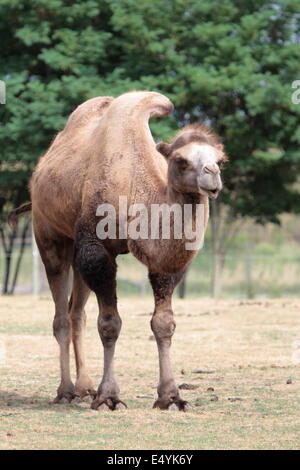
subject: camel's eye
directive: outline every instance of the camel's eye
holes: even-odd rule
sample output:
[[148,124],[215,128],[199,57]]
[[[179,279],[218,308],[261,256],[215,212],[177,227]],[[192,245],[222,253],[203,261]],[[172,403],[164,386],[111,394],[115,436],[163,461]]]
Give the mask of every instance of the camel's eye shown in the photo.
[[217,162],[218,167],[219,165],[220,170],[222,170],[224,168],[225,162],[222,160],[221,160]]
[[185,170],[190,167],[191,167],[190,163],[184,158],[180,156],[176,156],[178,157],[175,157],[175,161],[180,170]]

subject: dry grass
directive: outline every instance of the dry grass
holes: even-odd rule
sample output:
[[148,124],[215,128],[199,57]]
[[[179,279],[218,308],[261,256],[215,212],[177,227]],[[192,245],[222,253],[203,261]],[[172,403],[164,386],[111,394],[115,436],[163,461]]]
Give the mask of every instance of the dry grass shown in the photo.
[[[152,300],[147,298],[120,299],[120,310],[123,320],[123,329],[117,346],[116,369],[123,397],[130,409],[111,413],[91,411],[87,403],[68,405],[49,405],[58,384],[58,349],[51,330],[53,306],[50,299],[38,299],[28,296],[0,298],[1,313],[0,338],[6,347],[6,362],[0,366],[0,449],[300,449],[300,378],[296,347],[300,336],[300,300],[287,300],[252,302],[222,301],[216,302],[206,299],[175,301],[177,328],[172,347],[173,364],[177,383],[199,384],[199,389],[181,392],[194,406],[192,411],[185,414],[178,412],[163,412],[151,409],[154,398],[158,371],[156,345],[150,339],[149,314],[152,309]],[[96,328],[96,301],[91,299],[88,305],[87,353],[90,372],[96,383],[100,379],[102,351]],[[211,374],[195,374],[194,369],[214,370]],[[151,398],[137,398],[137,396],[150,394]],[[293,383],[287,384],[289,378]]]

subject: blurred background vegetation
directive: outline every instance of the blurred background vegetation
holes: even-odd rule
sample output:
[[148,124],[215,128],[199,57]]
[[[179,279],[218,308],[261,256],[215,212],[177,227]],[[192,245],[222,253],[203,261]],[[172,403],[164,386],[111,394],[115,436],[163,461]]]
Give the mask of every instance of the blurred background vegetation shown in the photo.
[[[224,174],[225,187],[221,197],[211,208],[211,223],[203,249],[189,270],[185,284],[181,286],[181,294],[245,297],[263,297],[299,295],[300,279],[300,187],[299,180],[300,158],[300,105],[292,101],[292,83],[300,77],[300,1],[230,0],[84,0],[0,0],[0,28],[1,40],[0,79],[6,83],[6,105],[0,105],[0,232],[1,239],[0,270],[3,293],[30,291],[32,267],[30,221],[24,218],[13,233],[5,225],[7,211],[28,200],[28,181],[39,156],[46,150],[55,135],[63,127],[69,113],[86,99],[101,95],[116,96],[129,90],[142,89],[159,91],[167,95],[175,104],[175,113],[170,117],[150,122],[155,140],[168,139],[179,127],[192,122],[203,122],[212,126],[222,137],[230,162]],[[144,268],[128,255],[119,260],[119,290],[129,295],[148,292]]]

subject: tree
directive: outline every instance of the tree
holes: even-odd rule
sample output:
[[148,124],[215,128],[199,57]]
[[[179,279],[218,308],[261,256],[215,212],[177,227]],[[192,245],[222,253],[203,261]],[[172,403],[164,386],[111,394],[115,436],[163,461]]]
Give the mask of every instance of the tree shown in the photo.
[[[298,212],[300,207],[299,193],[293,186],[298,177],[300,158],[299,146],[300,132],[299,122],[300,108],[291,102],[292,83],[300,74],[300,57],[299,38],[300,6],[294,1],[264,2],[210,1],[160,2],[160,9],[155,2],[141,2],[135,12],[131,1],[122,2],[115,15],[123,19],[122,41],[130,46],[135,63],[130,63],[130,69],[137,75],[148,69],[148,74],[140,79],[145,83],[166,91],[175,103],[177,122],[183,123],[200,119],[213,125],[223,138],[231,161],[225,174],[225,188],[221,199],[212,206],[212,233],[214,250],[213,271],[213,292],[216,297],[220,292],[220,278],[227,248],[233,234],[241,223],[240,218],[249,216],[262,223],[268,221],[279,222],[279,215],[284,212]],[[139,59],[143,53],[147,58],[147,64]],[[162,27],[160,17],[167,18]],[[156,73],[150,75],[152,69]]]
[[[54,0],[0,0],[0,26],[3,48],[0,60],[1,79],[7,84],[7,104],[0,107],[1,181],[10,181],[23,187],[38,157],[47,146],[72,109],[87,98],[98,95],[116,95],[131,89],[148,89],[160,91],[168,95],[174,103],[176,110],[173,117],[153,123],[152,127],[155,137],[166,139],[174,129],[186,123],[200,120],[213,125],[222,137],[231,162],[225,173],[225,187],[216,214],[226,210],[228,225],[232,219],[250,217],[263,224],[267,219],[278,223],[281,212],[299,212],[300,195],[295,187],[300,163],[300,128],[299,124],[300,106],[291,102],[292,82],[300,76],[300,4],[294,0],[281,0],[277,1],[253,0],[246,2],[239,0],[157,0],[137,2],[133,0],[88,0],[84,1]],[[222,248],[228,244],[230,230],[220,231],[225,234],[225,240],[215,233],[215,237]],[[5,204],[14,203],[9,192],[5,189]]]

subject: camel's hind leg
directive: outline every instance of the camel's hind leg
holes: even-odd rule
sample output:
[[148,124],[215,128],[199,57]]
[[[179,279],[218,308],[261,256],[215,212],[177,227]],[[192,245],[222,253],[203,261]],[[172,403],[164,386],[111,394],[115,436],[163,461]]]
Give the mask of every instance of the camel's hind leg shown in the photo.
[[69,353],[71,337],[71,327],[68,312],[68,278],[72,256],[73,246],[73,242],[67,238],[56,235],[51,230],[47,230],[45,226],[39,226],[34,219],[34,230],[36,239],[45,268],[50,288],[55,305],[55,315],[53,323],[53,333],[59,345],[60,351],[60,360],[61,382],[57,390],[57,396],[54,401],[56,403],[63,403],[72,401],[75,396],[75,388],[72,382],[70,372],[70,358]]
[[90,290],[83,280],[76,266],[73,264],[73,286],[72,293],[69,305],[69,310],[72,327],[72,338],[75,356],[76,366],[76,376],[75,391],[76,395],[82,398],[88,395],[95,397],[96,393],[94,389],[92,381],[87,373],[86,366],[83,339],[86,321],[86,316],[84,308],[90,293]]
[[120,332],[122,322],[117,309],[116,286],[116,263],[114,258],[97,239],[93,239],[89,234],[82,230],[77,232],[76,251],[76,263],[81,274],[85,282],[96,294],[99,307],[98,325],[98,329],[104,350],[104,364],[103,377],[98,389],[96,397],[92,404],[92,409],[110,409],[112,410],[126,406],[119,398],[119,389],[114,374],[113,365],[115,345]]

